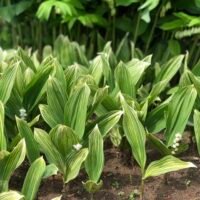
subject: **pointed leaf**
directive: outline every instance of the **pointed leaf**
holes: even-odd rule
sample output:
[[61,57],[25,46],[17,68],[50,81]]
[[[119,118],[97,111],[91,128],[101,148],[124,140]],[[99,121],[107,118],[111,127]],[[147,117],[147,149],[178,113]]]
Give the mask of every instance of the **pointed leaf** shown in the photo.
[[25,157],[26,151],[26,147],[24,139],[22,139],[13,150],[10,154],[8,154],[1,159],[0,160],[0,193],[8,190],[8,183],[12,174],[13,174],[14,170],[20,166],[23,161]]
[[93,98],[93,101],[90,107],[88,108],[89,112],[87,118],[89,118],[93,113],[98,106],[104,99],[108,94],[108,86],[106,86],[102,88],[98,88]]
[[112,111],[100,117],[96,120],[90,124],[87,125],[86,130],[86,134],[88,134],[96,125],[97,123],[99,128],[99,129],[103,137],[105,137],[110,130],[117,124],[121,117],[123,113],[123,111]]
[[46,156],[49,162],[55,164],[59,169],[63,174],[65,170],[65,168],[64,158],[62,158],[62,156],[51,140],[49,135],[44,131],[41,129],[37,129],[37,127],[34,131],[35,140],[39,143],[40,146],[42,151]]
[[10,97],[13,86],[15,81],[15,76],[16,78],[17,71],[19,64],[19,62],[17,62],[12,66],[8,66],[3,73],[2,77],[1,75],[0,84],[0,100],[5,104],[8,100]]
[[19,56],[26,66],[26,67],[30,67],[34,72],[36,72],[36,68],[32,60],[27,54],[25,51],[20,48],[18,50],[18,54]]
[[20,200],[24,199],[24,196],[18,192],[14,191],[8,191],[10,192],[6,192],[0,193],[0,199],[3,200]]
[[2,150],[6,150],[7,146],[6,137],[5,138],[4,127],[4,114],[5,116],[4,106],[2,102],[0,100],[0,151]]
[[40,112],[42,116],[42,117],[47,124],[52,128],[54,128],[56,125],[61,124],[62,124],[62,123],[64,120],[60,118],[60,115],[54,115],[54,113],[50,108],[48,105],[42,105],[40,104],[39,106]]
[[44,64],[40,67],[39,71],[36,73],[30,82],[26,87],[24,95],[23,103],[26,109],[26,110],[31,111],[38,102],[40,99],[43,93],[43,89],[49,76],[52,71],[53,68],[52,63],[51,63],[44,65]]
[[66,157],[70,152],[72,149],[73,145],[79,143],[79,141],[78,137],[71,128],[68,127],[64,125],[59,125],[57,126],[51,130],[49,135],[51,139],[51,140],[57,148],[60,153],[61,155],[62,153],[63,158],[67,158]]
[[94,182],[96,181],[89,180],[88,181],[84,183],[85,182],[81,182],[83,183],[83,187],[90,193],[94,193],[98,191],[102,188],[103,184],[103,182],[101,179],[99,183]]
[[22,119],[16,117],[17,126],[19,131],[19,133],[21,136],[21,137],[25,139],[27,149],[27,153],[29,160],[31,163],[40,156],[39,146],[38,145],[34,138],[33,132],[32,131],[29,126],[27,122]]
[[33,200],[35,199],[43,176],[46,166],[44,159],[41,157],[40,157],[32,163],[26,175],[23,185],[22,190],[22,194],[27,198],[25,199]]
[[80,139],[81,139],[84,133],[86,120],[87,114],[87,109],[90,92],[90,91],[89,87],[85,84],[84,86],[76,90],[69,99],[67,103],[66,103],[64,115],[66,124],[73,129]]
[[51,176],[56,175],[57,175],[58,171],[58,169],[55,164],[51,164],[47,165],[45,170],[43,174],[43,178],[42,176],[43,179],[48,178]]
[[170,79],[171,81],[171,79],[176,73],[181,66],[182,62],[184,58],[184,55],[180,55],[178,56],[177,56],[171,59],[166,63],[162,66],[161,65],[161,70],[158,74],[155,80],[155,83],[157,83],[161,81],[167,80],[168,83]]
[[102,58],[99,54],[99,56],[95,57],[90,66],[90,71],[92,72],[90,72],[94,79],[97,85],[99,85],[100,82],[102,78],[103,74],[103,63]]
[[194,128],[196,141],[198,152],[200,156],[200,112],[197,110],[194,111],[194,117],[193,115],[194,121]]
[[133,83],[132,79],[131,74],[128,69],[124,63],[120,62],[116,68],[115,71],[115,77],[117,84],[118,87],[122,93],[129,95],[132,97],[135,96],[135,85]]
[[192,85],[181,88],[179,88],[177,92],[173,95],[171,100],[168,106],[166,124],[166,130],[165,135],[167,143],[167,146],[171,146],[173,143],[174,138],[177,133],[183,134],[186,125],[192,110],[197,94],[197,92],[193,85]]
[[89,153],[85,162],[85,168],[90,180],[95,181],[93,182],[97,183],[101,175],[104,165],[104,159],[103,142],[103,138],[99,130],[98,126],[96,126],[90,134],[89,137]]
[[69,181],[75,179],[78,174],[80,170],[82,164],[85,160],[87,157],[88,153],[88,149],[86,148],[84,148],[77,152],[72,152],[68,157],[66,161],[67,165],[67,166],[64,178],[65,183],[68,183]]
[[161,159],[156,161],[153,161],[147,168],[143,177],[143,179],[145,179],[152,176],[158,176],[166,173],[183,169],[192,167],[196,167],[193,163],[189,162],[186,162],[179,159],[173,156],[169,155]]
[[134,157],[140,166],[143,172],[146,162],[146,153],[145,148],[146,134],[145,130],[142,124],[138,118],[136,111],[126,103],[124,98],[121,95],[121,101],[124,112],[123,121],[123,129],[126,137],[132,149],[132,153]]
[[161,154],[162,155],[166,156],[167,155],[171,155],[171,152],[163,142],[158,138],[154,135],[150,134],[147,134],[147,138],[151,145],[158,150]]
[[152,55],[146,57],[142,60],[140,60],[135,58],[130,61],[127,63],[127,67],[131,75],[132,81],[134,86],[135,85],[136,85],[144,73],[145,69],[149,66],[151,65],[151,59]]
[[48,80],[47,89],[47,101],[48,105],[50,108],[54,113],[54,115],[58,115],[59,117],[57,118],[61,119],[64,119],[64,108],[67,98],[67,94],[66,96],[65,86],[56,79],[52,77],[51,76]]

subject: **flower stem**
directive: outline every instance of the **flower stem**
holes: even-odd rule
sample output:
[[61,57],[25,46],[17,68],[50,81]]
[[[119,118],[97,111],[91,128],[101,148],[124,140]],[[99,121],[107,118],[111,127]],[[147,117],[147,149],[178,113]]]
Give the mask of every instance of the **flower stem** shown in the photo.
[[94,200],[94,197],[93,193],[90,193],[90,200]]
[[144,200],[144,180],[142,178],[141,180],[140,193],[140,200]]

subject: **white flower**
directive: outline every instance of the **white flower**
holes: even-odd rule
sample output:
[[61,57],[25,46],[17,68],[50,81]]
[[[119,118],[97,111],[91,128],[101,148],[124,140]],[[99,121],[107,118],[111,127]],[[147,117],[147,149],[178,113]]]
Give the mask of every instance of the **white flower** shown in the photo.
[[175,143],[171,146],[174,148],[178,147],[177,146],[177,143]]
[[175,151],[170,152],[173,154],[175,154]]
[[73,145],[73,146],[78,152],[82,147],[82,145],[78,143],[78,144]]
[[178,148],[175,148],[174,151],[178,151]]
[[177,137],[175,138],[181,140],[182,139],[182,135],[180,133],[176,133],[175,137]]
[[23,108],[22,108],[19,110],[20,116],[21,119],[26,119],[27,115],[26,110]]

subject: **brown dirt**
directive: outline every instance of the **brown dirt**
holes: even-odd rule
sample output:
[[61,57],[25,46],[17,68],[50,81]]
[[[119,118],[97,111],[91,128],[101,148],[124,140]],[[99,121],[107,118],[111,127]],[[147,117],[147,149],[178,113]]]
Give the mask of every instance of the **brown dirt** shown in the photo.
[[[136,164],[132,162],[128,153],[123,153],[116,149],[110,148],[105,151],[105,155],[106,159],[104,171],[102,175],[102,179],[104,184],[102,189],[94,195],[94,200],[129,200],[140,199],[135,195],[133,194],[133,190],[138,191],[140,182],[140,171]],[[164,177],[162,176],[151,178],[145,181],[145,200],[200,200],[200,160],[192,161],[199,167],[195,169],[189,169],[171,173],[168,178],[168,185],[164,181]],[[60,175],[43,180],[38,193],[38,200],[50,200],[55,197],[61,195],[62,191],[62,179]],[[81,172],[79,176],[73,181],[68,184],[67,192],[63,194],[63,200],[85,200],[90,199],[90,195],[83,189],[82,185],[82,181],[86,181],[87,177],[85,173]],[[10,183],[10,188],[20,190],[22,183],[26,172],[27,166],[22,166],[24,167],[19,168],[13,176]],[[154,160],[158,158],[157,154],[155,155],[151,154],[151,160]],[[187,161],[189,157],[191,156],[187,156]]]

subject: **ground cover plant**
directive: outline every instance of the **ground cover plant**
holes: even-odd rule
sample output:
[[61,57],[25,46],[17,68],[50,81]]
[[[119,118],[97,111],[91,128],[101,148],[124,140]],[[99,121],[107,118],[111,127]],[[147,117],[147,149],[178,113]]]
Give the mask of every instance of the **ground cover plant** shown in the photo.
[[[8,51],[0,50],[0,69],[1,73],[0,86],[0,193],[1,199],[38,199],[38,190],[45,179],[58,176],[62,177],[62,187],[58,199],[65,199],[70,190],[69,186],[74,179],[85,173],[85,177],[81,181],[82,186],[90,195],[90,199],[94,198],[94,193],[100,191],[103,186],[102,175],[105,164],[107,147],[108,143],[115,147],[115,151],[127,152],[134,161],[133,165],[140,168],[140,186],[137,187],[140,200],[149,197],[145,192],[145,185],[149,178],[163,175],[167,183],[169,176],[169,172],[190,168],[197,168],[195,161],[189,157],[185,159],[182,158],[185,153],[195,145],[196,149],[200,150],[199,135],[199,111],[200,107],[199,100],[200,91],[199,64],[189,68],[189,54],[173,56],[166,61],[154,62],[151,55],[144,56],[130,41],[130,46],[125,53],[127,38],[126,35],[115,52],[111,46],[111,42],[107,42],[100,52],[94,57],[88,56],[85,47],[69,40],[67,36],[60,35],[52,46],[45,46],[40,60],[35,52],[21,49]],[[16,173],[16,169],[23,165],[27,163],[26,174],[21,188],[14,190],[10,187],[12,175]],[[150,157],[149,152],[155,151],[159,156],[155,158]],[[189,142],[184,141],[183,137],[189,137]],[[190,135],[185,131],[190,129]],[[134,176],[130,172],[130,179]]]
[[[199,0],[184,0],[180,1],[164,0],[98,0],[48,0],[44,1],[40,0],[2,0],[0,3],[0,26],[1,30],[0,37],[1,46],[8,48],[16,47],[19,45],[25,48],[28,46],[41,52],[44,44],[53,44],[57,36],[60,34],[68,35],[71,40],[75,40],[80,44],[84,44],[92,55],[93,58],[97,51],[102,51],[102,48],[107,41],[112,41],[112,47],[116,50],[125,34],[129,33],[129,39],[133,40],[135,46],[142,50],[143,54],[147,55],[154,52],[155,61],[167,60],[172,56],[183,53],[187,50],[190,50],[189,61],[190,65],[194,66],[199,59],[200,50],[194,50],[199,41],[199,17],[200,7]],[[164,57],[161,52],[166,50]]]

